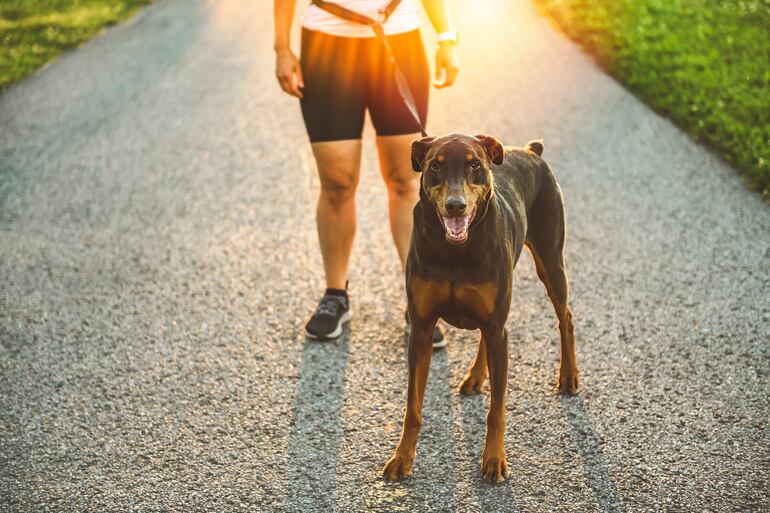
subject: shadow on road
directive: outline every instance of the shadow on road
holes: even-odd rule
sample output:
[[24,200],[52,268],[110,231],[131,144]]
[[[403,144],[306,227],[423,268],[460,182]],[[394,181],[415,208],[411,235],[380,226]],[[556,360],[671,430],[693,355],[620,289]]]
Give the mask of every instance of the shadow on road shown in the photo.
[[[429,376],[424,398],[423,411],[424,422],[418,440],[413,476],[396,482],[388,482],[378,476],[367,492],[364,509],[369,512],[418,511],[455,511],[455,494],[458,484],[458,470],[455,466],[458,459],[456,454],[457,446],[453,432],[452,389],[450,375],[451,363],[446,350],[433,352]],[[408,360],[408,337],[403,337],[403,361],[406,368]],[[396,438],[387,443],[387,457],[396,446]],[[402,426],[402,418],[398,418],[398,433]],[[403,386],[405,392],[407,386],[405,371]]]
[[333,511],[336,507],[335,486],[336,482],[338,451],[342,430],[341,411],[345,395],[345,374],[349,342],[349,329],[347,326],[342,336],[334,342],[307,342],[303,350],[288,443],[288,457],[291,480],[290,503],[293,511]]
[[570,435],[579,453],[583,466],[585,479],[592,490],[598,506],[600,512],[625,513],[625,508],[616,491],[615,484],[604,460],[598,439],[591,426],[589,417],[581,396],[567,397],[562,395],[559,400],[571,430]]
[[[459,404],[463,439],[466,452],[465,460],[472,463],[471,482],[481,511],[491,512],[498,511],[505,505],[515,504],[512,488],[513,478],[511,474],[502,483],[496,484],[487,483],[483,478],[481,470],[481,459],[486,437],[487,417],[490,391],[488,380],[482,394],[467,396],[463,395],[459,396]],[[509,462],[512,455],[509,450],[508,454]],[[462,362],[465,367],[471,362]]]

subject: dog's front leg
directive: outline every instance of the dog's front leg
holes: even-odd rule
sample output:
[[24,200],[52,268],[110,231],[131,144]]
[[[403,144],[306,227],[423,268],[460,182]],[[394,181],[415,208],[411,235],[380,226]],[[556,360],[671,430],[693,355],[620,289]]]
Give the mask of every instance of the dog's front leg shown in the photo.
[[432,353],[432,335],[437,319],[427,320],[418,318],[410,312],[412,322],[409,340],[408,357],[409,376],[408,380],[407,403],[401,438],[399,443],[393,455],[383,468],[383,476],[389,480],[395,480],[412,474],[412,465],[416,452],[416,442],[422,422],[422,410],[423,398],[429,372]]
[[486,353],[490,384],[490,405],[487,420],[487,431],[485,445],[482,456],[481,468],[484,479],[490,482],[502,482],[508,472],[504,443],[505,425],[505,403],[507,387],[508,356],[507,337],[507,330],[498,328],[494,329],[483,330],[483,334],[486,344]]

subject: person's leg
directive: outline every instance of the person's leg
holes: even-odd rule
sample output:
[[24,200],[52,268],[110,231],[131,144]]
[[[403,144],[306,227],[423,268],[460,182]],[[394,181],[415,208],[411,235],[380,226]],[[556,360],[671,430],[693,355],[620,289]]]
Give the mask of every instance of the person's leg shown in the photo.
[[318,202],[316,219],[320,248],[323,260],[327,288],[345,289],[350,256],[356,228],[355,215],[355,192],[359,180],[362,143],[360,139],[312,143],[312,147],[317,165],[320,182],[320,193]]
[[365,60],[371,42],[366,38],[346,38],[309,30],[303,28],[300,60],[304,79],[303,97],[300,101],[303,117],[316,161],[320,183],[320,190],[316,215],[319,246],[322,256],[327,287],[305,328],[306,336],[310,339],[322,340],[338,338],[343,332],[343,326],[352,315],[346,288],[349,261],[355,232],[355,208],[354,197],[359,178],[361,154],[361,138],[366,108],[366,83],[358,66],[353,64]]
[[[377,143],[381,172],[387,187],[388,193],[390,222],[392,235],[403,269],[405,269],[410,244],[413,221],[413,209],[419,198],[420,174],[413,170],[411,164],[411,141],[420,138],[420,133],[403,135],[377,136]],[[436,324],[433,335],[434,348],[444,347],[447,343],[440,325]]]
[[410,154],[411,142],[421,136],[417,134],[386,136],[377,136],[377,144],[381,173],[387,187],[390,224],[392,236],[403,268],[405,267],[411,236],[413,216],[413,209],[419,198],[419,173],[415,173],[411,165]]
[[[403,99],[392,74],[388,58],[381,45],[374,48],[370,74],[377,77],[369,82],[367,104],[376,132],[381,171],[388,189],[391,230],[402,266],[406,268],[412,229],[413,209],[419,197],[419,173],[414,172],[411,165],[411,141],[420,138],[420,124],[425,125],[427,116],[430,78],[428,65],[419,30],[388,36],[388,40],[400,68],[408,84],[420,122],[416,121]],[[436,325],[433,335],[433,348],[445,347],[446,342],[440,326]],[[410,325],[407,314],[405,332],[409,333]]]

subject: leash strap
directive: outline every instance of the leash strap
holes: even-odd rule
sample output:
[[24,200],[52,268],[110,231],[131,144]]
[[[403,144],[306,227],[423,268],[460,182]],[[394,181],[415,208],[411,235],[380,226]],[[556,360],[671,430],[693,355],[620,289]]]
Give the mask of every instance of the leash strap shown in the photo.
[[420,129],[422,136],[427,138],[427,133],[420,119],[414,98],[405,76],[399,67],[384,31],[383,25],[397,7],[401,0],[393,0],[385,7],[379,11],[379,19],[375,20],[365,15],[356,12],[336,3],[323,0],[310,0],[314,5],[334,15],[352,22],[371,26],[376,36],[382,44],[392,68],[395,81],[399,94],[407,109]]

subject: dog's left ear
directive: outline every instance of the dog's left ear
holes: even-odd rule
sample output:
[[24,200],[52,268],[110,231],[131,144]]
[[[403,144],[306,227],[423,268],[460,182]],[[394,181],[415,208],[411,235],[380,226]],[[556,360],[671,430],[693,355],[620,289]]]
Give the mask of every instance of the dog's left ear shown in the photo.
[[525,149],[534,153],[539,156],[543,156],[542,155],[544,148],[544,144],[542,139],[536,139],[538,140],[533,140],[527,143]]
[[422,172],[422,165],[428,149],[436,138],[437,137],[426,137],[419,140],[413,141],[411,147],[411,159],[413,170],[416,172]]
[[484,148],[490,161],[497,165],[502,165],[505,152],[502,143],[496,137],[481,134],[474,136],[480,141]]

